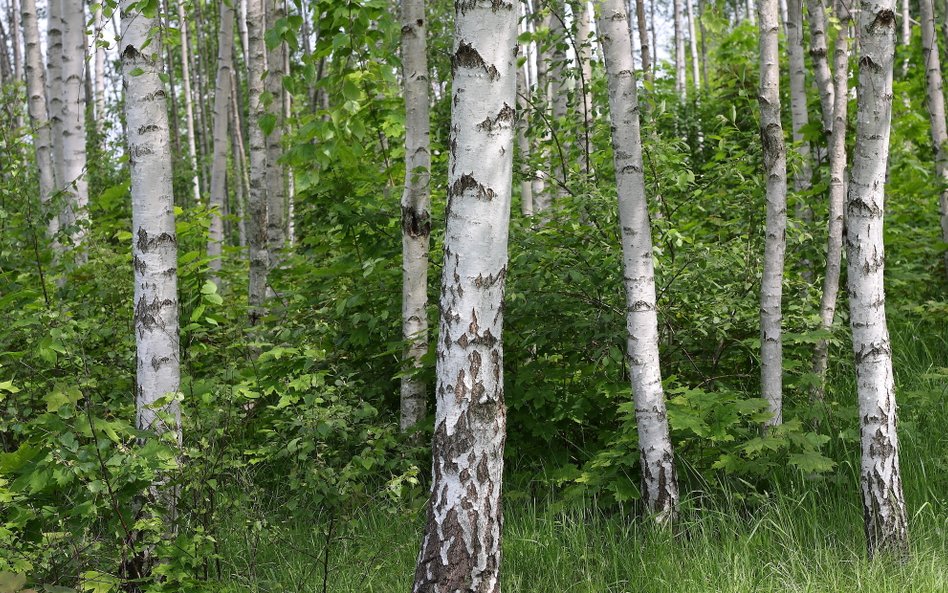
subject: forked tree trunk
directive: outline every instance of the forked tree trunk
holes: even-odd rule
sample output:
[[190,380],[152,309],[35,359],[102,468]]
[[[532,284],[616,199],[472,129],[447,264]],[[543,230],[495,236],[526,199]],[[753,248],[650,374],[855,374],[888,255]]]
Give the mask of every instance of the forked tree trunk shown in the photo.
[[34,141],[34,146],[39,177],[39,186],[40,200],[43,207],[43,215],[49,217],[46,234],[52,239],[58,230],[58,216],[50,216],[49,203],[55,187],[52,155],[50,123],[47,110],[45,73],[41,48],[35,0],[22,0],[21,17],[25,47],[25,69],[27,88],[28,109]]
[[[930,117],[931,133],[935,151],[935,164],[936,176],[945,185],[940,195],[941,222],[943,242],[948,243],[948,144],[948,129],[946,125],[945,103],[935,20],[933,0],[919,0],[922,38],[923,61],[926,73],[927,87],[927,104]],[[948,249],[943,255],[946,276],[948,274]]]
[[[219,4],[220,20],[214,106],[213,159],[211,174],[211,187],[209,205],[211,209],[211,216],[208,237],[207,253],[211,270],[215,272],[220,271],[222,263],[221,259],[224,234],[222,217],[227,197],[227,168],[228,152],[231,141],[228,135],[230,112],[234,29],[234,12],[227,0],[221,0]],[[239,155],[234,154],[235,161],[239,160]],[[238,185],[242,182],[238,180],[234,185]],[[215,274],[215,282],[219,282]]]
[[418,373],[423,366],[422,359],[428,349],[427,290],[429,242],[431,222],[430,209],[430,174],[431,164],[430,145],[429,78],[426,52],[427,22],[424,0],[402,0],[402,46],[403,84],[406,108],[406,137],[405,142],[406,174],[401,202],[401,212],[403,271],[402,312],[403,366],[411,369],[412,374],[401,379],[401,408],[400,429],[405,431],[413,427],[426,416],[427,386]]
[[85,96],[83,85],[85,69],[85,50],[86,46],[84,5],[83,0],[62,0],[63,18],[62,75],[63,104],[62,119],[63,182],[66,194],[66,201],[61,220],[63,226],[70,227],[70,235],[73,246],[77,249],[77,261],[85,261],[85,255],[81,248],[86,232],[85,225],[88,220],[88,184],[85,172],[86,165]]
[[501,495],[506,418],[503,387],[503,298],[507,264],[508,225],[510,214],[514,128],[515,124],[518,9],[513,0],[495,0],[490,3],[457,3],[453,52],[452,114],[440,326],[438,343],[435,429],[433,443],[433,476],[427,523],[417,563],[413,592],[419,593],[475,592],[500,593],[501,534],[502,528]]
[[897,435],[897,413],[890,341],[886,324],[883,274],[884,266],[883,221],[884,217],[884,196],[890,134],[895,26],[894,0],[861,0],[857,28],[861,30],[855,149],[847,209],[847,240],[850,317],[855,358],[861,434],[861,475],[865,529],[869,554],[890,552],[901,555],[908,555],[907,519],[899,463],[899,445]]
[[189,40],[187,16],[184,9],[184,0],[175,0],[177,5],[177,13],[179,24],[183,93],[185,105],[186,126],[188,137],[188,154],[192,175],[192,191],[195,204],[200,204],[201,199],[196,146],[194,119],[194,108],[192,99]]
[[679,496],[660,370],[658,339],[658,326],[650,225],[645,190],[638,102],[632,57],[632,45],[625,0],[599,0],[598,28],[607,72],[621,234],[627,310],[627,353],[634,397],[642,471],[642,499],[647,509],[659,523],[670,523],[677,513]]
[[[836,38],[834,65],[834,123],[829,148],[830,175],[829,182],[829,210],[825,273],[820,308],[821,330],[830,331],[833,325],[838,298],[843,237],[847,162],[846,139],[848,117],[849,29],[851,18],[848,5],[838,0],[836,4],[836,14],[841,26]],[[829,339],[820,339],[816,344],[813,363],[813,373],[817,379],[811,391],[811,398],[819,402],[825,398],[825,378],[828,362]]]
[[248,58],[249,131],[249,149],[250,155],[249,174],[250,182],[246,228],[250,263],[248,297],[250,325],[255,325],[264,312],[264,303],[266,298],[269,261],[267,228],[268,222],[268,164],[266,138],[261,122],[266,113],[263,97],[265,90],[265,72],[266,50],[264,40],[264,0],[247,0],[246,19],[249,39]]
[[760,47],[760,127],[766,184],[766,217],[765,248],[760,300],[761,344],[761,389],[763,398],[768,402],[771,418],[766,424],[770,426],[782,424],[782,341],[781,332],[782,310],[782,287],[786,240],[786,152],[781,121],[779,82],[780,77],[778,40],[779,28],[777,0],[758,0]]

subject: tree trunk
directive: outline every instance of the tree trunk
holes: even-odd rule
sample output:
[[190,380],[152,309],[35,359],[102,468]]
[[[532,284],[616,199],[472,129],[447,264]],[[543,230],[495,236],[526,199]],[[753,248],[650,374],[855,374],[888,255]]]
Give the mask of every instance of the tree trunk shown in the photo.
[[[567,58],[565,47],[570,42],[565,25],[565,5],[563,0],[552,0],[551,4],[553,12],[550,22],[550,31],[554,46],[550,52],[550,63],[547,70],[550,83],[550,99],[552,107],[552,132],[561,144],[566,141],[562,134],[568,110],[568,85],[566,64]],[[566,195],[566,191],[568,163],[559,162],[554,166],[553,161],[561,160],[558,153],[555,159],[551,159],[549,171],[558,171],[554,178],[559,177],[553,191],[553,198],[560,198]]]
[[249,166],[250,188],[248,200],[248,216],[246,226],[250,263],[248,297],[250,323],[254,326],[264,313],[264,302],[266,298],[269,265],[268,240],[268,166],[266,138],[261,124],[267,110],[262,99],[266,88],[264,79],[266,55],[264,39],[264,0],[247,0],[246,18],[249,40],[248,55],[248,76],[247,80],[249,100],[249,142],[250,162]]
[[[800,168],[794,174],[794,188],[797,193],[806,192],[811,187],[812,181],[811,152],[809,142],[804,138],[803,129],[809,122],[806,89],[806,69],[803,45],[804,34],[803,27],[803,0],[788,0],[786,28],[788,53],[790,72],[790,104],[793,142],[800,157]],[[797,196],[796,216],[804,228],[810,228],[813,218],[813,212],[803,196]],[[803,277],[808,283],[812,281],[813,275],[812,262],[804,258],[801,262]]]
[[433,442],[433,476],[427,523],[417,563],[413,592],[418,593],[472,592],[500,593],[501,531],[501,494],[506,418],[503,388],[503,298],[507,264],[508,225],[510,214],[514,128],[515,124],[518,10],[513,0],[495,0],[491,3],[456,3],[452,113],[440,327],[438,343],[435,431]]
[[886,322],[883,274],[884,264],[883,228],[885,183],[890,132],[895,25],[894,0],[862,0],[858,17],[858,28],[861,32],[855,149],[848,199],[847,221],[848,282],[861,431],[861,476],[866,537],[869,555],[884,552],[908,555],[907,519],[900,472],[897,431],[897,415],[890,343]]
[[814,75],[820,96],[823,132],[828,140],[832,134],[833,128],[834,99],[833,78],[829,68],[828,59],[825,7],[822,0],[807,0],[808,17],[810,26],[810,53],[813,64]]
[[[517,68],[517,108],[518,112],[517,125],[517,145],[521,171],[527,171],[530,165],[530,145],[527,135],[527,131],[529,127],[529,104],[527,98],[529,96],[530,90],[525,72],[528,66],[526,63],[523,68]],[[534,215],[533,192],[532,180],[527,176],[522,176],[521,187],[521,212],[523,216],[530,217]]]
[[645,7],[644,0],[635,0],[637,26],[641,50],[640,51],[641,55],[642,69],[646,82],[650,84],[653,80],[652,60],[652,56],[645,13]]
[[588,176],[591,171],[590,159],[592,150],[590,141],[594,119],[594,104],[592,98],[592,64],[593,58],[589,6],[587,0],[581,0],[575,17],[577,21],[576,49],[579,65],[577,85],[577,93],[581,98],[582,103],[579,109],[579,114],[582,119],[582,129],[579,135],[581,150],[580,163],[583,174]]
[[410,368],[412,374],[401,379],[401,431],[407,431],[424,419],[426,413],[427,393],[426,384],[418,373],[423,366],[422,359],[428,350],[427,285],[429,241],[431,222],[430,209],[430,176],[431,162],[430,147],[429,78],[426,50],[427,24],[424,0],[403,0],[401,39],[403,77],[406,111],[405,151],[406,173],[401,204],[403,290],[402,295],[402,337],[405,344],[402,361],[406,371]]
[[693,0],[684,0],[687,13],[687,18],[689,30],[689,43],[692,66],[693,86],[696,91],[700,90],[701,86],[700,66],[699,61],[697,47],[697,39],[695,31],[695,18],[693,12]]
[[765,425],[772,426],[782,424],[782,340],[781,336],[782,304],[782,285],[786,243],[786,152],[781,121],[779,82],[780,75],[778,42],[779,26],[777,0],[758,0],[760,47],[760,127],[766,183],[766,226],[765,249],[760,301],[761,341],[761,390],[763,398],[768,401],[771,418]]
[[[159,435],[172,433],[177,444],[181,443],[181,415],[178,398],[172,396],[179,392],[179,354],[177,276],[177,242],[175,230],[169,126],[165,102],[166,91],[161,80],[161,53],[159,40],[149,32],[157,26],[156,19],[134,11],[137,3],[133,0],[124,0],[122,4],[122,34],[119,50],[121,56],[125,89],[125,113],[128,125],[128,144],[131,184],[135,301],[134,322],[137,351],[137,428]],[[160,478],[153,487],[168,517],[174,518],[175,490],[166,488]]]
[[[231,83],[233,58],[234,20],[233,9],[226,0],[219,1],[220,19],[216,81],[215,86],[213,144],[213,161],[211,173],[211,187],[209,205],[211,209],[211,217],[208,235],[207,255],[210,261],[209,265],[215,276],[215,282],[220,282],[215,275],[221,268],[222,243],[224,238],[222,216],[227,197],[226,192],[227,163],[230,140],[228,136],[229,108],[231,101]],[[235,153],[235,161],[240,158]]]
[[626,6],[623,0],[599,0],[598,26],[607,72],[623,257],[627,310],[627,352],[635,404],[642,471],[642,498],[647,509],[660,524],[672,521],[677,513],[679,497],[660,371],[656,295],[653,266],[651,232],[645,192],[638,103],[632,58],[632,46]]
[[22,50],[24,43],[21,30],[16,24],[17,15],[21,13],[20,0],[12,0],[10,7],[10,23],[12,42],[14,74],[16,80],[23,80],[23,59]]
[[62,0],[63,34],[62,60],[63,96],[63,137],[62,141],[63,159],[63,183],[65,187],[67,203],[63,211],[61,221],[64,227],[68,227],[73,246],[77,248],[77,261],[85,261],[85,254],[81,248],[86,232],[85,226],[88,221],[88,186],[85,171],[86,166],[85,95],[83,88],[86,42],[84,5],[83,0]]
[[[284,174],[283,166],[279,162],[282,152],[283,104],[283,73],[285,44],[281,42],[268,52],[266,88],[271,98],[266,110],[274,120],[273,130],[266,137],[268,171],[267,180],[268,186],[267,231],[271,269],[279,265],[280,256],[285,245],[285,208],[284,203],[285,197]],[[285,16],[282,0],[267,0],[267,14],[266,19],[267,27],[272,28]]]
[[675,91],[683,102],[686,97],[686,71],[684,41],[684,30],[682,6],[682,0],[673,0],[674,42]]
[[47,110],[45,73],[41,48],[35,0],[22,0],[21,13],[25,51],[25,71],[27,87],[28,109],[33,135],[36,159],[39,176],[39,191],[44,216],[48,217],[47,234],[52,240],[58,230],[58,218],[49,211],[49,202],[55,189],[55,182],[52,158],[52,146],[50,123]]
[[181,52],[181,60],[183,91],[185,106],[186,125],[188,137],[188,154],[192,177],[192,188],[194,203],[200,204],[201,199],[196,146],[194,119],[194,110],[192,98],[188,25],[187,17],[184,8],[184,0],[176,0],[179,25]]
[[[926,70],[927,88],[927,104],[930,117],[931,133],[935,151],[935,163],[936,175],[945,186],[942,190],[940,197],[941,222],[943,242],[948,243],[948,145],[948,131],[946,127],[945,104],[939,52],[936,35],[936,29],[933,0],[919,0],[922,34],[923,62]],[[945,271],[948,276],[948,250],[943,255]]]
[[104,131],[103,125],[106,120],[105,105],[106,107],[105,88],[105,48],[100,46],[99,42],[102,37],[102,32],[104,28],[104,19],[101,5],[96,5],[94,13],[94,33],[93,37],[94,49],[94,95],[95,99],[94,106],[95,120],[97,124],[98,132],[101,135]]
[[[840,280],[846,185],[845,179],[847,163],[846,138],[848,117],[849,29],[851,18],[848,6],[841,1],[836,1],[836,14],[841,26],[836,39],[834,66],[834,122],[829,148],[830,173],[829,186],[829,209],[825,273],[820,307],[821,329],[829,332],[834,322]],[[816,344],[813,363],[813,374],[818,378],[811,391],[811,398],[819,402],[825,398],[825,378],[828,362],[829,339],[822,339]]]
[[[536,108],[542,115],[541,119],[543,132],[541,136],[540,157],[541,162],[549,162],[549,152],[545,145],[549,145],[550,133],[548,122],[550,110],[550,98],[549,69],[551,61],[551,53],[549,49],[538,44],[537,63],[537,82],[534,97]],[[540,214],[549,209],[552,203],[546,184],[546,176],[550,173],[538,169],[534,173],[532,184],[532,190],[535,213]],[[546,16],[541,19],[539,26],[540,30],[549,30],[551,17]]]
[[911,29],[910,6],[910,0],[902,0],[901,5],[902,20],[901,27],[901,43],[905,46],[909,46],[911,42]]

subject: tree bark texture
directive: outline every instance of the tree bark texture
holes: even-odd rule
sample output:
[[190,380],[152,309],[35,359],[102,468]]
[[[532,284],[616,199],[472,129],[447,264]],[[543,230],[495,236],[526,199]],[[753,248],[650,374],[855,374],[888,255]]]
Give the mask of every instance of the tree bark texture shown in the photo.
[[[284,169],[279,160],[282,155],[282,140],[284,120],[283,115],[283,95],[284,57],[285,45],[282,41],[268,51],[267,64],[266,89],[269,93],[270,101],[266,107],[267,113],[271,115],[275,123],[272,130],[266,137],[267,165],[267,226],[268,248],[271,269],[279,265],[279,257],[285,245],[286,235],[285,228],[285,190]],[[267,12],[266,19],[267,27],[272,28],[285,16],[282,0],[267,0]]]
[[828,139],[831,135],[833,128],[834,98],[833,92],[833,78],[829,68],[828,57],[825,7],[822,0],[807,0],[808,17],[810,28],[810,52],[816,83],[820,96],[823,132]]
[[[212,209],[208,235],[207,253],[211,270],[217,273],[221,268],[221,260],[224,231],[222,218],[227,197],[227,167],[228,153],[231,140],[228,135],[230,112],[234,30],[234,10],[226,0],[219,1],[220,21],[214,104],[213,153],[209,206]],[[240,157],[235,154],[235,162]]]
[[266,136],[260,123],[267,111],[264,104],[266,52],[264,40],[264,0],[246,0],[246,19],[249,41],[248,79],[249,111],[249,151],[250,155],[249,174],[250,182],[246,228],[250,263],[248,297],[250,325],[255,325],[264,312],[270,258],[268,251],[268,166]]
[[[88,220],[88,185],[85,173],[86,164],[85,97],[83,90],[86,45],[84,4],[82,0],[62,0],[63,35],[62,40],[62,145],[63,183],[66,196],[66,203],[62,213],[61,224],[68,228],[73,246],[79,248],[85,238],[85,225]],[[80,249],[77,258],[80,262],[85,259]]]
[[192,176],[192,191],[195,204],[200,204],[201,199],[200,182],[197,157],[194,118],[194,107],[192,97],[192,87],[190,61],[191,54],[189,45],[188,22],[183,0],[176,0],[179,25],[183,92],[185,107],[186,126],[188,137],[188,155]]

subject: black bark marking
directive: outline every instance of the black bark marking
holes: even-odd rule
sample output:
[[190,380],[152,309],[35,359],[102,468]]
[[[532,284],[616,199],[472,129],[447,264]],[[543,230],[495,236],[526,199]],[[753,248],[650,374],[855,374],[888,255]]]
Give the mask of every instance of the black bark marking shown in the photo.
[[150,239],[147,232],[143,227],[139,227],[138,232],[138,236],[137,247],[140,252],[145,253],[149,252],[153,248],[159,246],[164,243],[176,244],[176,237],[172,234],[164,232]]
[[476,129],[490,133],[497,129],[512,127],[516,117],[516,111],[505,102],[504,105],[494,118],[487,118],[476,126]]
[[488,65],[476,49],[469,43],[461,41],[458,48],[452,58],[452,72],[455,74],[458,68],[478,69],[483,69],[487,75],[488,79],[492,81],[500,80],[500,73],[494,65]]
[[401,211],[401,221],[403,232],[407,235],[413,237],[426,237],[430,235],[431,223],[431,218],[429,213],[426,209],[419,212],[410,207],[402,206]]
[[493,200],[497,194],[493,189],[482,184],[477,181],[472,174],[464,173],[449,187],[449,205],[451,200],[469,190],[475,190],[474,196],[478,199],[488,201]]

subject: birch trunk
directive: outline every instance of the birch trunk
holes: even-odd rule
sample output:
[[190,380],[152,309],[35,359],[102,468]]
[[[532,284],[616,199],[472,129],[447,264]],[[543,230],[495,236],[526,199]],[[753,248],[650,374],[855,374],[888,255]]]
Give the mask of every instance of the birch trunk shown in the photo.
[[[919,0],[922,35],[923,62],[925,66],[927,83],[927,104],[930,117],[932,139],[935,150],[935,163],[936,175],[943,184],[940,199],[941,222],[943,242],[948,243],[948,145],[948,129],[946,129],[945,104],[939,50],[936,35],[936,29],[933,0]],[[943,255],[945,271],[948,276],[948,250]]]
[[607,71],[621,234],[627,309],[627,353],[635,405],[642,471],[642,498],[647,509],[659,523],[670,523],[677,513],[679,496],[661,378],[658,341],[659,337],[650,227],[645,191],[638,103],[632,58],[632,46],[625,0],[599,0],[598,29]]
[[[25,47],[25,70],[27,89],[28,109],[34,141],[34,146],[39,177],[39,193],[44,215],[49,217],[49,202],[55,190],[55,183],[52,158],[52,147],[51,132],[46,100],[46,85],[35,0],[22,0],[21,17]],[[47,227],[47,234],[52,240],[58,230],[58,218],[51,215]]]
[[[845,179],[847,162],[846,135],[848,118],[849,28],[851,18],[848,7],[841,1],[836,2],[836,15],[840,20],[841,28],[838,32],[835,47],[834,72],[834,122],[829,148],[830,171],[829,188],[829,209],[825,274],[820,307],[821,329],[828,331],[833,327],[839,288],[843,237],[846,184]],[[829,340],[821,339],[816,345],[813,364],[813,373],[818,379],[810,393],[813,400],[822,400],[825,396],[825,378],[828,362]]]
[[[63,89],[62,66],[63,36],[62,25],[62,2],[58,0],[49,0],[47,11],[47,53],[48,113],[51,124],[51,139],[54,180],[54,194],[62,191],[64,183],[63,160]],[[58,231],[61,226],[59,219],[61,212],[56,212],[57,219],[55,224]]]
[[254,325],[263,315],[267,289],[267,279],[269,267],[268,238],[268,166],[266,137],[260,123],[267,111],[262,99],[265,89],[265,70],[266,52],[264,40],[264,9],[263,0],[247,0],[246,18],[249,40],[248,80],[249,112],[249,149],[250,155],[249,174],[250,182],[246,228],[250,262],[248,298],[250,324]]
[[848,282],[861,431],[861,474],[865,527],[869,554],[888,552],[908,554],[908,543],[906,512],[900,472],[896,404],[890,342],[886,322],[883,274],[884,264],[883,226],[884,212],[884,195],[890,133],[895,26],[894,0],[861,0],[857,28],[861,30],[855,149],[847,209]]
[[189,42],[188,23],[184,7],[184,0],[176,0],[179,25],[181,56],[182,79],[185,108],[186,127],[188,138],[188,154],[192,175],[192,191],[195,204],[200,204],[201,199],[196,146],[194,119],[194,108],[192,98]]
[[[537,65],[537,80],[535,100],[538,110],[542,112],[544,120],[548,120],[549,114],[550,97],[549,70],[551,59],[551,53],[549,49],[538,46]],[[546,184],[546,176],[548,172],[537,169],[534,173],[532,188],[535,213],[539,214],[549,209],[552,203]],[[542,139],[541,144],[547,144],[550,137],[550,131],[546,121],[544,121]],[[549,30],[551,17],[546,16],[541,19],[539,26],[540,30]],[[549,162],[548,150],[540,148],[540,161]]]
[[684,0],[686,8],[689,31],[689,43],[692,66],[693,86],[696,91],[701,89],[701,85],[700,67],[697,48],[697,39],[695,31],[695,18],[693,12],[693,0]]
[[417,593],[479,592],[500,593],[501,531],[502,526],[501,495],[506,418],[503,389],[503,299],[507,262],[508,227],[511,201],[513,141],[515,124],[518,11],[512,0],[485,2],[460,2],[456,4],[452,114],[440,328],[438,344],[435,430],[433,442],[433,476],[427,523],[418,559],[413,591]]
[[810,51],[816,83],[820,96],[823,132],[828,139],[831,135],[833,128],[834,101],[833,80],[828,61],[826,21],[825,7],[822,0],[807,0],[808,18],[810,26]]
[[[211,174],[211,187],[209,205],[211,209],[211,217],[208,235],[207,255],[210,260],[210,267],[213,272],[220,271],[222,263],[221,258],[224,233],[222,217],[227,197],[227,163],[230,140],[228,136],[229,108],[231,101],[231,85],[233,54],[234,26],[234,10],[226,0],[221,0],[219,3],[220,21],[218,44],[217,70],[215,88],[213,144],[213,160]],[[215,273],[215,283],[219,281]],[[240,157],[235,154],[235,161]]]
[[590,159],[592,148],[590,144],[593,122],[595,120],[594,105],[592,98],[592,65],[593,59],[590,16],[588,0],[580,0],[578,11],[576,15],[577,23],[577,37],[576,41],[577,59],[579,63],[579,79],[577,83],[577,89],[582,101],[580,112],[583,127],[580,136],[582,151],[580,160],[582,173],[587,176],[591,171]]
[[768,402],[771,415],[767,427],[782,424],[782,340],[781,336],[782,306],[782,287],[786,242],[786,152],[781,121],[779,82],[780,77],[778,40],[779,28],[777,0],[758,0],[758,17],[760,41],[760,127],[766,183],[766,215],[765,248],[760,301],[761,341],[761,389],[763,398]]
[[[68,228],[73,246],[77,248],[81,247],[85,236],[85,226],[88,221],[88,186],[85,171],[86,166],[85,95],[83,88],[86,43],[84,5],[82,0],[62,0],[63,34],[62,62],[63,94],[62,128],[63,176],[67,202],[61,220],[63,226]],[[77,253],[77,261],[85,261],[83,250],[79,249]]]
[[17,17],[21,12],[20,0],[12,0],[10,6],[10,24],[12,41],[14,76],[16,80],[23,80],[23,60],[22,49],[24,46],[24,42],[21,29],[17,25]]
[[401,38],[403,81],[406,109],[406,174],[401,204],[403,290],[402,295],[402,336],[404,343],[403,366],[411,369],[412,374],[401,379],[401,408],[400,429],[406,432],[424,419],[426,413],[427,391],[425,382],[417,373],[423,366],[422,359],[428,350],[427,290],[429,241],[431,222],[430,209],[430,173],[431,165],[430,144],[429,77],[426,50],[427,24],[424,0],[403,0]]
[[901,25],[901,41],[902,45],[907,46],[911,44],[911,29],[910,6],[910,0],[902,0],[901,5],[902,20]]
[[653,79],[651,49],[649,42],[648,26],[646,20],[644,0],[635,0],[636,16],[640,46],[642,69],[646,82],[651,83]]
[[[270,103],[265,107],[275,122],[273,129],[266,137],[268,170],[267,181],[268,187],[267,224],[268,248],[271,269],[279,265],[279,257],[285,245],[285,223],[284,219],[285,205],[284,168],[279,162],[282,152],[283,104],[283,70],[285,45],[281,41],[267,54],[267,66],[266,89],[270,97]],[[273,28],[284,16],[282,0],[267,0],[267,14],[266,19],[267,27]]]
[[105,24],[101,5],[96,5],[94,15],[94,32],[93,36],[94,52],[94,95],[95,99],[94,108],[95,118],[99,134],[104,132],[103,126],[106,118],[105,107],[106,103],[105,94],[105,48],[99,45]]
[[[550,21],[550,30],[554,46],[550,53],[550,63],[547,71],[550,83],[550,99],[552,107],[553,133],[559,138],[568,112],[568,87],[566,63],[567,57],[564,47],[569,41],[564,21],[565,17],[565,6],[563,0],[553,0],[551,4],[554,12]],[[567,167],[565,163],[559,163],[555,167],[551,161],[549,171],[556,170],[561,172],[553,191],[556,199],[566,195],[565,186],[567,182],[566,173]],[[559,141],[564,143],[565,139],[560,137]]]
[[686,71],[684,41],[684,30],[682,6],[682,0],[673,0],[674,44],[675,90],[681,100],[684,101],[686,97]]
[[[523,68],[519,68],[517,72],[517,85],[518,89],[517,102],[518,115],[517,124],[517,146],[521,165],[519,170],[526,171],[530,165],[530,155],[531,149],[527,134],[529,123],[528,117],[529,109],[528,97],[530,90],[525,72],[528,66],[526,63]],[[534,215],[533,192],[532,180],[524,176],[520,184],[521,192],[521,212],[523,216],[530,217]]]
[[[135,299],[134,322],[137,351],[137,428],[157,434],[173,433],[176,442],[181,443],[181,412],[176,394],[179,390],[179,357],[177,275],[177,241],[175,230],[169,126],[165,102],[166,91],[160,78],[161,66],[160,41],[149,32],[157,25],[156,19],[138,11],[134,0],[124,0],[122,4],[122,35],[119,48],[122,64],[125,89],[125,113],[128,125],[128,147],[131,182]],[[174,515],[174,491],[163,490],[160,482],[154,485],[169,517]]]
[[[799,194],[807,191],[812,186],[811,148],[809,142],[804,138],[803,129],[809,122],[806,88],[806,69],[803,45],[804,38],[803,21],[803,0],[788,0],[786,28],[788,55],[790,70],[790,105],[793,143],[800,158],[799,168],[794,174],[794,189]],[[797,196],[796,216],[804,228],[809,228],[813,218],[812,210],[804,197]],[[809,283],[813,278],[813,265],[808,259],[802,258],[801,265],[803,278]]]

